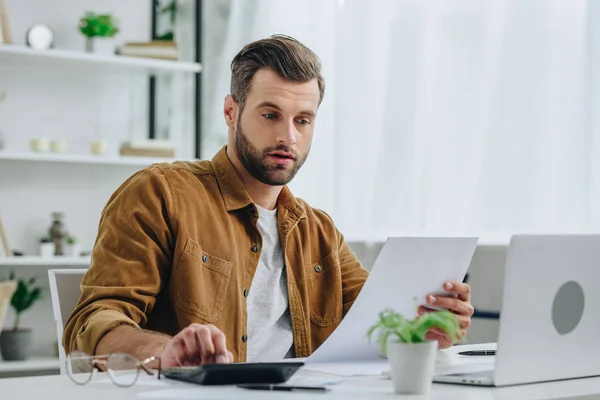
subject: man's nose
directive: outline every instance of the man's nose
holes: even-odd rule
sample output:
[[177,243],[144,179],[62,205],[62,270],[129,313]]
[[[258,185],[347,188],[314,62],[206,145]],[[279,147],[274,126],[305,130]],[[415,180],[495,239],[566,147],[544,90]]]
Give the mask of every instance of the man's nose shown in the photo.
[[282,126],[277,139],[279,143],[284,145],[291,146],[295,145],[297,140],[296,135],[297,131],[293,120],[283,126]]

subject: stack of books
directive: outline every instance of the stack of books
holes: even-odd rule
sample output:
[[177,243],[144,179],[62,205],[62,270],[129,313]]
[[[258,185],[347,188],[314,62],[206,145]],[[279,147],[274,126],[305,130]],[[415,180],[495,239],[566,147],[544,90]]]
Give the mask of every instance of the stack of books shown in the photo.
[[123,156],[146,157],[154,157],[175,158],[176,148],[174,143],[170,141],[155,139],[147,139],[145,140],[136,140],[122,143],[120,150],[120,154]]
[[179,56],[178,50],[175,42],[171,41],[153,41],[149,42],[127,42],[117,48],[117,54],[124,56],[147,58],[171,60],[178,60]]

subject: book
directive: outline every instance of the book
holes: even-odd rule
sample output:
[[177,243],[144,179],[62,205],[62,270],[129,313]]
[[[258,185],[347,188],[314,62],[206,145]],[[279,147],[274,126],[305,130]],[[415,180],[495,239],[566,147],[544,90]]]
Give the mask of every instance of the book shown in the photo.
[[179,57],[179,53],[176,44],[170,41],[153,41],[149,42],[129,42],[117,47],[117,54],[125,56],[172,60],[177,60]]

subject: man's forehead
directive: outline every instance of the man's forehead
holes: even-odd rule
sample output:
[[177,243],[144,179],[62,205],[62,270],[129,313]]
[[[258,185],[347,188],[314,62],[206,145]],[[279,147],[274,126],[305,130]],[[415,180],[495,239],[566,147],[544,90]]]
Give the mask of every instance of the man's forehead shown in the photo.
[[252,102],[258,104],[265,101],[277,104],[279,102],[300,102],[305,106],[312,106],[316,112],[319,101],[320,94],[317,79],[302,83],[292,82],[285,80],[272,71],[264,69],[258,71],[253,78],[247,99]]

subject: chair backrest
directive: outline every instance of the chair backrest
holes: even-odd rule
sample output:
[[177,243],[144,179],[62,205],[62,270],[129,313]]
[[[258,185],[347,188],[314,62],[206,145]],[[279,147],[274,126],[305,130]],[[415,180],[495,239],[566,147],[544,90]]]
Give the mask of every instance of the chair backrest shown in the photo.
[[60,372],[62,376],[66,373],[65,366],[66,353],[62,345],[62,340],[64,324],[77,304],[81,294],[80,283],[88,269],[52,269],[48,271],[54,318],[56,325],[58,344],[58,350],[60,362]]

